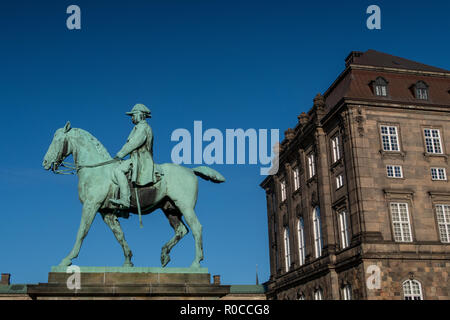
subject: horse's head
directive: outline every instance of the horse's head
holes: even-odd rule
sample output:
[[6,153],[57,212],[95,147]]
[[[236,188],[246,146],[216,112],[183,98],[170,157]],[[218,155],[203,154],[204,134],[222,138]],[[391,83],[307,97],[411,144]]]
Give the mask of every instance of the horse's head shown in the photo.
[[57,129],[55,133],[53,139],[45,156],[42,164],[45,170],[53,169],[53,171],[57,170],[62,161],[70,154],[69,146],[67,138],[67,134],[71,129],[70,122],[67,122],[64,128]]

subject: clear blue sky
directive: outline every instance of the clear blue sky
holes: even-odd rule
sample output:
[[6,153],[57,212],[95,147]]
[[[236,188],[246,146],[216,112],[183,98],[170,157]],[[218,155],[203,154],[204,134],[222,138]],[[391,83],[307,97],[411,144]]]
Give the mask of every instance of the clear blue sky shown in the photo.
[[[130,118],[124,115],[136,102],[144,103],[152,109],[153,117],[149,122],[155,134],[154,149],[157,163],[170,162],[170,153],[175,143],[170,141],[170,135],[177,127],[192,130],[194,120],[203,120],[203,128],[244,128],[280,128],[281,136],[286,128],[295,126],[298,114],[309,109],[316,93],[325,91],[344,68],[344,59],[350,51],[373,49],[450,70],[450,25],[448,1],[294,1],[217,1],[213,0],[107,1],[27,1],[17,0],[0,3],[0,151],[0,197],[1,202],[0,237],[0,272],[12,273],[14,283],[45,282],[51,266],[59,263],[72,247],[80,221],[81,205],[78,201],[76,176],[58,176],[43,170],[41,163],[55,130],[70,120],[73,126],[88,130],[102,142],[113,156],[120,149],[132,128]],[[217,185],[201,180],[197,213],[204,228],[205,267],[213,274],[220,274],[225,284],[252,284],[255,280],[255,265],[258,264],[260,282],[270,278],[265,193],[258,185],[263,180],[256,165],[214,165],[228,179],[225,184]],[[159,266],[160,247],[172,236],[172,230],[161,211],[143,218],[144,229],[139,229],[137,215],[121,222],[134,256],[135,266]],[[123,263],[122,249],[98,215],[74,264],[88,266],[117,266]],[[173,250],[170,266],[189,267],[194,255],[193,237],[190,232]],[[71,4],[79,4],[82,14],[82,30],[70,32],[66,27],[66,8]],[[382,30],[370,31],[366,28],[366,9],[371,3],[381,6]]]

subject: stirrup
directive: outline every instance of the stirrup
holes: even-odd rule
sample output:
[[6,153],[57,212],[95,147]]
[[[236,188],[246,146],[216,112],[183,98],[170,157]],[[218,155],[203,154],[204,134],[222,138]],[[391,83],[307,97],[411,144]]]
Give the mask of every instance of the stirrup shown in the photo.
[[123,200],[119,199],[109,199],[110,203],[112,203],[114,205],[118,206],[120,208],[129,208],[130,206],[130,204],[125,203]]

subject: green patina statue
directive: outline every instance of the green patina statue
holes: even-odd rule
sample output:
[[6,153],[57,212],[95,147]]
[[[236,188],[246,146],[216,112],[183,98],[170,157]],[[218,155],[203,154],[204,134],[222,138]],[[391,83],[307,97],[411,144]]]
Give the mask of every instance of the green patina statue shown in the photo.
[[[129,113],[135,126],[126,143],[113,159],[101,143],[87,131],[71,127],[70,122],[55,132],[53,140],[43,160],[43,167],[56,173],[65,173],[58,167],[65,166],[76,171],[79,178],[78,189],[80,201],[83,205],[81,221],[74,246],[69,255],[61,261],[60,266],[69,266],[78,255],[83,241],[87,234],[96,214],[100,213],[105,223],[110,227],[123,250],[125,257],[124,267],[132,267],[132,253],[124,237],[118,218],[128,218],[130,213],[146,215],[161,208],[176,233],[161,249],[161,264],[164,268],[170,260],[170,250],[189,232],[181,217],[192,231],[195,242],[195,257],[190,268],[199,268],[203,258],[202,227],[194,211],[198,193],[198,182],[196,175],[216,183],[224,182],[225,178],[218,172],[206,166],[202,166],[190,169],[176,164],[169,163],[158,165],[153,162],[153,136],[152,131],[146,120],[151,114],[149,108],[137,103]],[[74,166],[63,162],[69,155],[73,155]],[[130,153],[130,160],[121,159]]]

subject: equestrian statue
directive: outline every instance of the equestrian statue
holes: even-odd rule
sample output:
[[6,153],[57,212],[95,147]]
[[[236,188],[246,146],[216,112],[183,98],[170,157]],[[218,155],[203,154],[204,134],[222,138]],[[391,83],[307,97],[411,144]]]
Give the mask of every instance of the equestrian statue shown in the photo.
[[[197,176],[215,183],[225,182],[225,178],[217,171],[206,166],[187,168],[173,163],[155,164],[153,160],[153,132],[146,119],[151,117],[151,111],[143,104],[137,104],[126,114],[131,116],[134,127],[122,149],[112,158],[106,149],[95,137],[85,130],[71,127],[70,122],[56,131],[42,163],[44,169],[63,174],[76,173],[79,179],[78,188],[79,198],[83,206],[81,221],[73,248],[67,256],[61,261],[60,266],[68,266],[72,264],[72,260],[78,256],[82,243],[88,232],[96,214],[100,213],[105,223],[109,226],[123,250],[125,258],[124,267],[133,267],[131,251],[126,241],[118,218],[128,218],[130,213],[137,214],[142,228],[141,215],[149,214],[157,209],[162,209],[175,233],[175,235],[161,248],[161,264],[164,268],[170,260],[170,251],[188,232],[188,226],[191,230],[195,241],[195,257],[190,268],[200,268],[200,263],[203,259],[202,228],[194,210],[197,201],[198,189],[198,181]],[[70,164],[63,161],[71,154],[75,163]],[[130,154],[130,159],[123,159]]]

